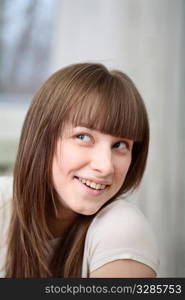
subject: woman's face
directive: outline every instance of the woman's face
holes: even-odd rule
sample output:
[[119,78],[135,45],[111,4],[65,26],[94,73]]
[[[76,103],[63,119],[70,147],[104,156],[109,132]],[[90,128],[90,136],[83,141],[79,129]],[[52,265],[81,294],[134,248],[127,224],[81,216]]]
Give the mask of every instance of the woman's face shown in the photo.
[[120,138],[110,135],[101,133],[101,132],[84,127],[73,127],[70,125],[66,125],[63,132],[62,137],[58,139],[56,149],[53,160],[52,173],[54,186],[59,196],[62,206],[68,208],[74,212],[85,215],[91,215],[95,213],[109,200],[117,193],[123,184],[132,159],[132,153],[133,141],[126,139]]

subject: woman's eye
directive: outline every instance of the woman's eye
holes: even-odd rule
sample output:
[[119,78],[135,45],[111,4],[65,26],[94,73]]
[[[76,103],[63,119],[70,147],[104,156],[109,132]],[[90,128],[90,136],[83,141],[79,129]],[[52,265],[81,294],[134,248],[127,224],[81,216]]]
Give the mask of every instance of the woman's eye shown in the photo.
[[80,134],[75,137],[80,140],[85,142],[89,142],[91,138],[90,137],[89,135],[85,134]]
[[119,141],[121,142],[118,142],[114,144],[114,148],[123,149],[128,149],[129,148],[127,143],[123,141]]

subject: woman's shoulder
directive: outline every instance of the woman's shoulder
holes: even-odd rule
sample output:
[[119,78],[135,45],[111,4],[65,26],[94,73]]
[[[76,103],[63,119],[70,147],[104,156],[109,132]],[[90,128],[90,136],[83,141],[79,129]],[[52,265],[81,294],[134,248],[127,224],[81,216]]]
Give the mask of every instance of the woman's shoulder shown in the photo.
[[145,263],[157,271],[159,263],[158,256],[158,245],[154,231],[149,221],[137,206],[129,201],[119,199],[121,200],[116,200],[99,211],[91,224],[87,233],[87,238],[86,245],[88,252],[90,269],[91,271],[103,264],[118,259],[133,259]]
[[131,229],[133,225],[134,227],[139,225],[148,226],[149,224],[147,219],[143,213],[135,204],[124,199],[119,199],[114,201],[100,210],[94,219],[91,225],[91,229],[92,231],[96,230],[96,227],[101,228],[103,231],[104,227],[107,231],[108,228],[119,228],[119,226],[123,226],[124,224],[124,228]]
[[148,219],[138,207],[134,204],[126,200],[118,199],[103,208],[96,216],[90,226],[88,232],[90,238],[98,243],[103,240],[106,244],[110,242],[118,246],[140,246],[140,247],[144,246],[152,248],[156,248],[156,239],[155,234],[151,225]]

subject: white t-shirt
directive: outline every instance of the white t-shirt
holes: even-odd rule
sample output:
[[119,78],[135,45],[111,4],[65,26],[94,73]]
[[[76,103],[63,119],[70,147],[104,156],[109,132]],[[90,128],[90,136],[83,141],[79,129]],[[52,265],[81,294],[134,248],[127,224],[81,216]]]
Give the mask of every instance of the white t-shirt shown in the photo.
[[89,228],[86,237],[82,270],[82,277],[88,277],[89,273],[109,262],[120,259],[130,259],[138,261],[147,265],[153,269],[158,274],[159,260],[158,247],[155,235],[149,223],[141,211],[134,204],[122,199],[120,199],[113,202],[101,210],[94,219]]
[[[159,265],[158,250],[156,239],[153,231],[149,223],[143,214],[134,204],[122,199],[118,199],[101,210],[100,211],[93,220],[87,232],[85,243],[82,267],[82,277],[84,278],[88,277],[91,272],[109,262],[120,259],[130,259],[138,261],[147,265],[153,269],[157,274]],[[4,277],[4,272],[3,268],[7,251],[6,244],[7,233],[10,217],[10,202],[9,200],[12,194],[12,178],[2,177],[0,179],[0,277]]]

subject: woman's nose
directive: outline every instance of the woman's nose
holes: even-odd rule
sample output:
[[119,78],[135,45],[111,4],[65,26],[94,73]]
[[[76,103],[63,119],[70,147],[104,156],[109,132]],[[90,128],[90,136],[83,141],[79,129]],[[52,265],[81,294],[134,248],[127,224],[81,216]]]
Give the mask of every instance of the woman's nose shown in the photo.
[[107,176],[113,174],[114,170],[113,160],[112,156],[111,149],[108,149],[100,148],[95,151],[94,151],[92,156],[91,159],[91,168],[103,176]]

